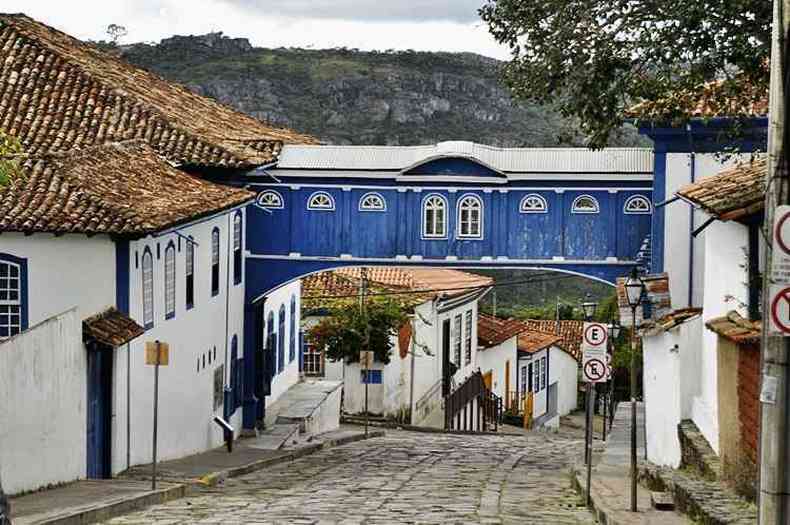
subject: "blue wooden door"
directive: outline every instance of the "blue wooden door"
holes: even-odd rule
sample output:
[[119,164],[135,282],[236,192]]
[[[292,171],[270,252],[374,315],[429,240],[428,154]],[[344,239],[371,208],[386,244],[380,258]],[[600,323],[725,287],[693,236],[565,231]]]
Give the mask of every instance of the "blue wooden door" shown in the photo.
[[87,412],[87,478],[111,478],[111,435],[112,385],[112,367],[113,351],[108,348],[88,349]]

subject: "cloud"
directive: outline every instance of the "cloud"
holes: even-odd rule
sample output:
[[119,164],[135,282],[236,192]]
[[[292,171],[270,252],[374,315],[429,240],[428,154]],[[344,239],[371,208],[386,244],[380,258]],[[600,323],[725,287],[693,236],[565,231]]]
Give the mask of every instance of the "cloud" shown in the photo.
[[275,0],[223,0],[229,5],[257,11],[265,14],[295,17],[304,17],[360,21],[408,21],[412,22],[427,21],[449,21],[461,23],[474,23],[480,20],[477,11],[487,0]]

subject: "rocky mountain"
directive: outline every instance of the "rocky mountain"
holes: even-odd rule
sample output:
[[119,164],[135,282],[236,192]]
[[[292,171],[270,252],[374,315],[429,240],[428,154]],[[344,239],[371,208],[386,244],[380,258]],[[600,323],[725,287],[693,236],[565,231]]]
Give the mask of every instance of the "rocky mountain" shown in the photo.
[[[198,93],[212,97],[260,119],[311,134],[328,143],[406,145],[432,143],[444,140],[469,140],[500,146],[539,146],[582,145],[585,137],[579,136],[573,123],[550,108],[527,104],[516,104],[498,81],[498,61],[478,55],[403,51],[369,52],[347,49],[314,50],[289,48],[269,49],[253,47],[246,38],[227,38],[218,32],[200,36],[175,36],[154,44],[135,44],[121,47],[118,51],[128,61],[186,85]],[[633,129],[624,129],[612,145],[635,145],[643,143]]]

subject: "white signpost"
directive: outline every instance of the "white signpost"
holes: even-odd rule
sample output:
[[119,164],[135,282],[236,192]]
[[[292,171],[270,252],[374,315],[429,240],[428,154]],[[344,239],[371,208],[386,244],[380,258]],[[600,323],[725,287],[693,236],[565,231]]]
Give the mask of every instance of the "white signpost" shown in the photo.
[[776,208],[773,233],[772,263],[769,290],[770,298],[769,302],[770,308],[770,332],[775,335],[790,336],[790,206],[784,205]]
[[584,324],[582,345],[583,357],[582,361],[583,381],[589,383],[601,383],[607,380],[608,365],[607,358],[608,326],[603,323],[585,322]]

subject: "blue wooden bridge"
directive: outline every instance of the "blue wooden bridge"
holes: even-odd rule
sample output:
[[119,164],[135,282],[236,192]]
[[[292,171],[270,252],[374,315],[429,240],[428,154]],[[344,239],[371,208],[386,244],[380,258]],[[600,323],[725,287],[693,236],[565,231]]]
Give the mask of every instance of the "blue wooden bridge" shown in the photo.
[[272,290],[309,274],[343,266],[414,265],[466,268],[505,268],[546,269],[580,275],[612,284],[646,257],[650,242],[653,181],[653,151],[647,148],[614,148],[605,150],[496,148],[469,142],[447,142],[428,146],[285,146],[276,164],[247,173],[243,182],[259,196],[247,212],[245,356],[262,346],[259,313],[254,304]]

